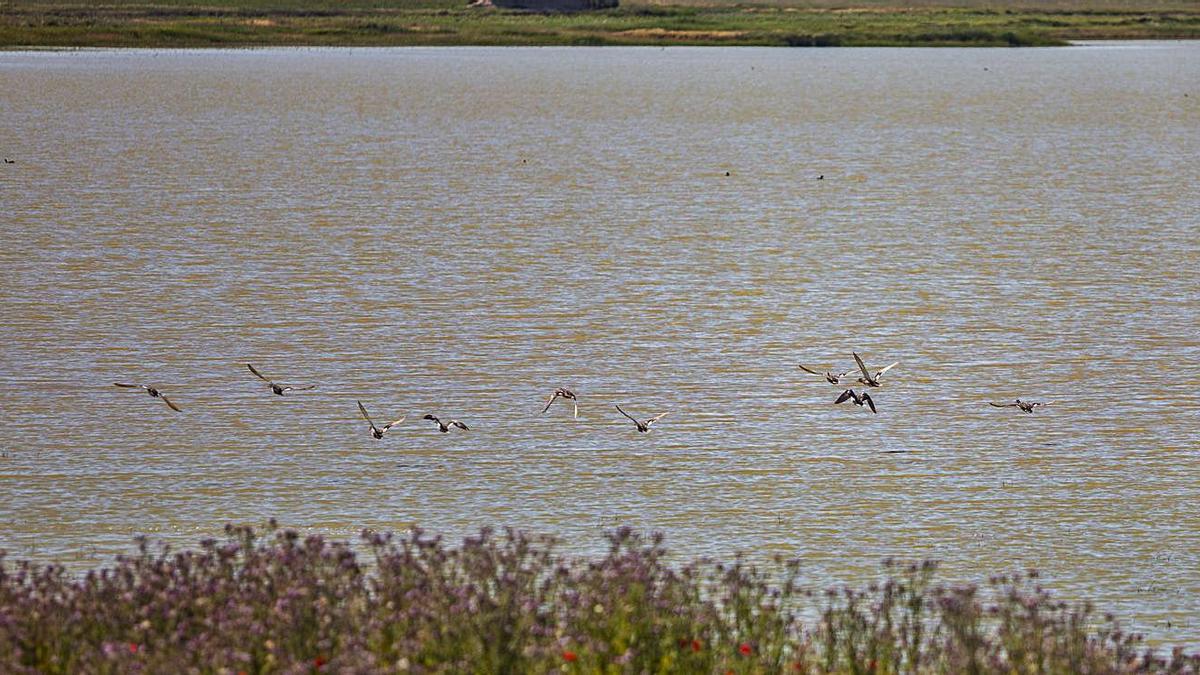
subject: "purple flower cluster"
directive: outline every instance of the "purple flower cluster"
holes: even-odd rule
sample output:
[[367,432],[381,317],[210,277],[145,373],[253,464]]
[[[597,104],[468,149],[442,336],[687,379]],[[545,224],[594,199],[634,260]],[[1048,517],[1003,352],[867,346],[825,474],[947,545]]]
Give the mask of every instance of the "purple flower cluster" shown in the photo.
[[1177,650],[1163,657],[1142,646],[1139,636],[1124,634],[1111,616],[1097,617],[1089,604],[1070,605],[1052,599],[1032,574],[991,578],[988,589],[934,586],[935,565],[886,565],[886,580],[863,590],[833,589],[819,594],[800,586],[798,565],[780,560],[767,572],[739,558],[726,565],[700,560],[680,567],[668,563],[660,535],[646,539],[624,527],[608,535],[608,553],[593,559],[570,559],[555,553],[554,539],[486,529],[454,548],[416,528],[401,537],[367,531],[362,538],[370,559],[361,562],[350,545],[279,529],[272,523],[264,538],[248,527],[227,527],[224,541],[204,540],[196,550],[175,552],[140,541],[137,554],[118,558],[114,566],[78,576],[57,565],[7,564],[0,555],[0,672],[7,673],[547,673],[567,672],[692,673],[1065,673],[1200,672],[1200,657]]

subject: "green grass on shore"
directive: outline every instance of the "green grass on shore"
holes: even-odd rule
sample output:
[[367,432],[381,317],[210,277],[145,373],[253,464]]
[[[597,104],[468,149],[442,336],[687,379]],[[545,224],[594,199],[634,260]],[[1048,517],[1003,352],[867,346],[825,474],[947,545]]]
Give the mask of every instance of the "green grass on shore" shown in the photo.
[[781,46],[995,46],[1053,45],[1083,39],[1200,39],[1200,3],[1183,0],[1017,0],[1004,8],[978,0],[897,2],[858,0],[834,6],[831,0],[781,0],[735,4],[727,0],[680,0],[667,4],[627,1],[618,9],[576,14],[547,14],[467,7],[465,1],[299,0],[110,0],[101,4],[65,0],[0,0],[0,49],[27,46],[68,47],[168,47],[494,45],[744,45]]

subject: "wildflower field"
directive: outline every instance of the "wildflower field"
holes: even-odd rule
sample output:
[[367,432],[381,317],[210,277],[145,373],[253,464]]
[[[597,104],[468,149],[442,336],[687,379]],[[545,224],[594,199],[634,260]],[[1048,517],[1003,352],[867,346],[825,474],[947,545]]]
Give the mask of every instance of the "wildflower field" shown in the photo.
[[608,553],[588,560],[556,554],[553,539],[485,530],[454,548],[416,529],[400,537],[364,531],[362,549],[272,526],[263,536],[246,527],[228,527],[224,541],[206,540],[196,549],[175,553],[140,541],[138,554],[118,558],[114,566],[80,575],[58,567],[0,560],[0,673],[20,673],[1065,673],[1200,672],[1200,655],[1151,652],[1109,616],[1097,614],[1090,605],[1058,602],[1037,585],[1036,573],[991,578],[984,587],[938,585],[936,564],[885,564],[886,581],[864,588],[813,591],[803,585],[798,565],[780,560],[764,569],[740,560],[670,565],[660,536],[647,539],[623,528],[608,535]]

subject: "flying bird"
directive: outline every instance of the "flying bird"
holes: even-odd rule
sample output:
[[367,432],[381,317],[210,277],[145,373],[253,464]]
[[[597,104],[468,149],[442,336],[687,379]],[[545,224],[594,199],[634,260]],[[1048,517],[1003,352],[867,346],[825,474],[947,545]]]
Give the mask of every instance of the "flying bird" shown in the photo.
[[870,387],[880,387],[883,385],[879,382],[879,378],[890,369],[898,365],[898,361],[891,364],[878,371],[872,376],[862,360],[857,353],[852,352],[855,360],[863,376],[856,381]]
[[847,389],[835,400],[834,404],[839,404],[847,400],[851,400],[856,405],[861,406],[865,405],[869,407],[872,413],[877,413],[875,405],[869,394],[865,391],[860,395],[852,389]]
[[614,404],[617,410],[623,415],[635,423],[638,431],[644,433],[649,431],[649,427],[668,413],[665,412],[653,417],[648,419],[644,422],[638,420],[621,409],[619,405]]
[[248,362],[246,366],[255,376],[267,383],[275,394],[282,396],[287,391],[301,391],[314,389],[315,385],[304,386],[300,387],[288,386],[282,386],[275,383],[263,375],[250,364]]
[[451,427],[455,427],[469,431],[469,428],[463,423],[457,420],[450,420],[444,423],[437,417],[431,414],[426,414],[423,419],[434,421],[438,426],[440,432],[447,433]]
[[995,407],[1016,407],[1026,413],[1033,413],[1036,407],[1044,406],[1049,404],[1042,402],[1026,402],[1018,398],[1014,401],[1009,403],[999,403],[989,402],[989,404]]
[[159,389],[151,386],[134,384],[114,383],[115,386],[126,388],[143,388],[152,398],[160,398],[170,408],[178,412],[182,412],[182,410],[165,396]]
[[406,417],[402,417],[385,425],[381,428],[374,425],[361,401],[356,401],[363,417],[368,423],[370,427],[370,434],[376,439],[382,439],[385,433],[395,426],[404,421]]
[[828,382],[832,384],[839,384],[841,379],[852,372],[852,370],[836,374],[829,371],[822,373],[811,369],[799,363],[798,367],[808,373],[818,375],[823,375]]
[[541,413],[544,414],[557,399],[561,398],[572,401],[574,408],[574,417],[578,418],[578,413],[577,396],[570,390],[563,388],[557,388],[551,395],[547,401]]

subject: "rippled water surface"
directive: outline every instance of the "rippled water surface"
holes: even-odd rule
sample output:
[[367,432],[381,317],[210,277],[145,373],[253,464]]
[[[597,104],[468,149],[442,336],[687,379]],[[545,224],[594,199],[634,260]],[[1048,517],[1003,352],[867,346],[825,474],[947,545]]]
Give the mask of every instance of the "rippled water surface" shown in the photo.
[[[947,578],[981,580],[989,573],[1033,566],[1065,597],[1093,599],[1156,639],[1200,645],[1200,174],[1200,44],[1154,43],[1031,50],[483,49],[21,52],[0,53],[0,154],[14,162],[0,165],[0,544],[11,556],[94,564],[126,549],[136,532],[187,545],[231,522],[280,522],[346,539],[364,527],[400,529],[415,523],[456,538],[488,523],[564,535],[568,551],[595,550],[601,530],[620,523],[668,533],[668,545],[684,556],[783,553],[800,557],[814,584],[867,579],[885,556],[943,559]],[[796,368],[850,369],[854,349],[876,368],[900,360],[872,393],[879,412],[832,403],[841,390]],[[408,415],[382,442],[371,439],[354,401],[360,398],[380,423]],[[319,387],[278,398],[244,368],[246,361],[283,383]],[[561,401],[539,416],[547,394],[560,385],[579,393],[579,419]],[[986,404],[1018,397],[1053,402],[1030,415]],[[155,383],[183,412],[112,382]],[[440,435],[423,413],[461,418],[472,430]],[[670,413],[643,435],[612,404],[641,417]]]

